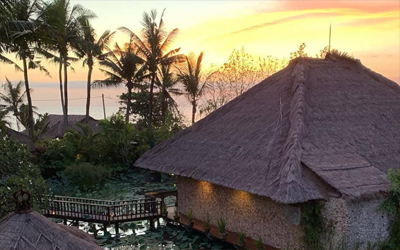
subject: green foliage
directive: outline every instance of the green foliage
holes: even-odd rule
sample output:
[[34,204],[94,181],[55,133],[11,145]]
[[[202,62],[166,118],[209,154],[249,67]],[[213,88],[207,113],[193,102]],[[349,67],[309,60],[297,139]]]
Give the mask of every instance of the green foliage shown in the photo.
[[219,231],[219,233],[224,234],[222,233],[226,233],[226,224],[227,224],[225,219],[224,218],[220,218],[217,222],[218,227]]
[[400,170],[396,171],[391,168],[388,173],[388,178],[391,184],[389,191],[389,195],[387,199],[382,203],[381,208],[382,210],[387,211],[392,219],[390,226],[390,235],[387,241],[383,244],[382,249],[385,250],[398,250],[398,246],[400,246]]
[[100,165],[93,165],[89,163],[86,162],[70,165],[65,169],[65,174],[68,176],[70,180],[82,190],[85,188],[90,188],[94,186],[103,182],[110,175],[110,171],[107,167]]
[[245,243],[246,234],[243,232],[239,232],[238,235],[238,243],[242,245],[246,244]]
[[34,153],[35,156],[34,161],[40,168],[44,177],[50,177],[55,175],[57,171],[64,170],[66,166],[71,165],[76,159],[76,148],[73,143],[67,140],[61,139],[57,139],[53,140],[49,140],[39,141],[35,150]]
[[321,241],[321,237],[323,232],[324,225],[322,213],[324,206],[322,203],[315,202],[311,202],[306,204],[304,210],[302,214],[302,227],[304,235],[303,236],[303,242],[306,248],[310,250],[319,250],[323,249],[323,245]]
[[264,248],[263,242],[260,236],[257,241],[255,243],[256,249],[259,250],[263,250]]
[[166,204],[164,202],[162,205],[162,213],[167,213],[168,212],[168,208]]
[[193,214],[193,212],[191,208],[189,208],[187,212],[186,216],[189,222],[192,222],[194,217]]
[[209,231],[211,227],[210,222],[210,216],[208,212],[206,212],[206,214],[203,219],[204,224],[203,226],[204,230],[208,231],[208,229]]
[[31,194],[31,202],[35,210],[39,211],[44,206],[45,202],[43,202],[45,195],[49,193],[49,186],[41,176],[39,168],[30,162],[31,155],[27,148],[11,138],[6,137],[2,137],[0,141],[0,218],[15,209],[15,202],[12,195],[16,190],[23,189],[28,190]]

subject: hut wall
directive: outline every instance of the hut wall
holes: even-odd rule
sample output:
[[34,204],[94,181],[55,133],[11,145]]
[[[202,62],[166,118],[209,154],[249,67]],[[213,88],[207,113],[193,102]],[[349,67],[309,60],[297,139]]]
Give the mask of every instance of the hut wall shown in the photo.
[[332,198],[325,204],[324,215],[328,227],[326,231],[330,236],[330,240],[335,246],[344,242],[347,244],[352,245],[359,243],[367,244],[368,242],[373,243],[378,243],[383,240],[388,236],[390,219],[386,213],[378,210],[383,201],[382,199],[367,201],[346,201],[341,198]]
[[223,217],[227,222],[227,230],[234,232],[245,232],[251,238],[256,239],[260,236],[265,244],[281,249],[285,249],[289,246],[298,247],[301,236],[301,226],[289,223],[285,217],[285,206],[275,202],[268,198],[250,194],[249,193],[216,185],[203,181],[199,181],[189,178],[179,177],[178,182],[178,196],[179,212],[185,215],[189,208],[192,209],[195,218],[203,221],[208,211],[211,220],[211,224],[217,225],[217,220]]

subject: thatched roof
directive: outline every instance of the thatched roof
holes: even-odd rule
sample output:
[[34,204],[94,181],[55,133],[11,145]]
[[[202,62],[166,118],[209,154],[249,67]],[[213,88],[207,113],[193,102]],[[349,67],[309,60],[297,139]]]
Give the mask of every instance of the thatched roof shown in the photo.
[[372,198],[385,192],[389,186],[386,177],[388,168],[400,168],[400,86],[363,66],[359,62],[339,58],[335,59],[301,59],[293,60],[285,69],[273,75],[189,128],[181,132],[147,152],[136,162],[135,166],[197,179],[271,198],[281,203],[290,204],[342,195],[347,199]]
[[[42,135],[40,139],[50,139],[59,138],[63,137],[63,115],[61,115],[49,114],[47,119],[49,126],[49,128],[47,132]],[[68,129],[71,129],[76,131],[80,133],[82,133],[82,129],[76,124],[80,123],[84,123],[85,119],[85,115],[68,115]],[[99,132],[100,128],[98,124],[98,120],[94,119],[95,118],[90,117],[88,124],[92,132],[95,133]]]
[[14,197],[17,205],[16,212],[8,215],[0,220],[0,250],[72,250],[102,250],[91,235],[87,234],[80,230],[63,225],[56,224],[37,212],[31,210],[30,205],[30,193],[24,190],[21,190],[14,193]]
[[98,246],[93,237],[78,229],[66,228],[69,226],[59,225],[51,221],[45,217],[34,211],[20,214],[17,213],[11,214],[3,218],[0,222],[0,250],[71,250],[101,250],[102,248]]
[[28,149],[30,150],[34,149],[35,145],[34,141],[26,134],[17,131],[10,128],[7,128],[7,132],[10,137],[14,139],[27,146]]

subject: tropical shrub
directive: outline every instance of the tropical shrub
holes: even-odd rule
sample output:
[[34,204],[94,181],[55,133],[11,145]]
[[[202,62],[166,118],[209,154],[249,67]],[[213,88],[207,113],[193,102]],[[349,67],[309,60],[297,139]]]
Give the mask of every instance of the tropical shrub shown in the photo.
[[40,168],[42,172],[43,176],[47,178],[56,175],[57,171],[63,170],[69,165],[75,162],[76,158],[76,148],[74,144],[67,140],[63,139],[55,139],[53,140],[46,140],[38,142],[36,148],[34,152],[35,157],[34,161]]
[[40,174],[40,169],[35,165],[30,162],[31,155],[28,149],[23,145],[7,136],[1,138],[0,143],[0,218],[15,209],[15,202],[13,198],[13,193],[20,189],[25,189],[31,193],[31,203],[34,209],[38,211],[44,207],[46,203],[44,200],[49,192],[49,186]]
[[263,250],[264,248],[263,242],[260,236],[257,241],[255,243],[256,249],[259,250]]
[[323,244],[321,241],[322,233],[323,235],[324,224],[322,212],[324,205],[321,203],[314,202],[306,203],[302,216],[303,240],[304,245],[310,250],[319,250],[323,249]]
[[221,234],[222,234],[226,233],[226,222],[224,218],[220,218],[217,222],[220,235]]
[[97,184],[101,184],[110,174],[110,170],[106,166],[100,165],[92,165],[91,163],[83,162],[84,163],[73,164],[66,167],[65,172],[67,176],[71,181],[73,183],[77,186],[82,190],[85,189],[89,189]]
[[389,237],[382,247],[383,250],[397,250],[400,245],[400,170],[396,171],[391,168],[388,173],[388,178],[391,184],[389,191],[389,195],[387,199],[382,203],[381,208],[384,211],[388,212],[391,218],[392,218],[390,226],[390,233]]

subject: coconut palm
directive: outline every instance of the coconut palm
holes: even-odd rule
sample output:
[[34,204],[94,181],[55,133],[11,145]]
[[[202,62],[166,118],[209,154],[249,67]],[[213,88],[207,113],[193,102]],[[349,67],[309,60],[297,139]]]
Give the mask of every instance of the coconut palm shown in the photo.
[[172,95],[176,95],[178,96],[183,94],[181,90],[175,86],[179,83],[179,80],[175,77],[171,71],[171,64],[164,64],[159,67],[159,73],[157,76],[157,84],[160,88],[161,108],[162,122],[165,123],[166,115],[168,108],[169,110],[168,104],[172,105],[176,108],[177,108],[177,104],[175,100],[173,99]]
[[82,40],[79,44],[79,52],[80,56],[84,58],[83,62],[83,66],[88,65],[87,86],[87,90],[86,113],[86,122],[88,122],[89,116],[90,106],[91,90],[91,86],[92,82],[91,79],[92,75],[93,67],[97,60],[102,60],[105,58],[106,54],[103,52],[110,42],[115,32],[112,32],[108,30],[106,31],[96,40],[96,34],[94,29],[91,25],[88,19],[81,19],[81,26],[83,31],[83,35]]
[[5,110],[4,106],[0,105],[0,137],[3,131],[3,130],[7,130],[5,129],[10,126],[9,122],[6,120],[8,112],[9,111]]
[[94,85],[98,87],[114,87],[123,84],[127,87],[128,91],[127,100],[127,104],[125,120],[128,124],[130,115],[132,92],[133,88],[142,88],[141,82],[143,78],[146,68],[145,61],[137,55],[138,52],[136,47],[134,45],[132,40],[127,44],[123,50],[117,43],[114,50],[109,49],[106,57],[98,63],[101,65],[100,70],[106,74],[107,78],[103,80],[95,81]]
[[123,31],[129,34],[134,40],[140,54],[145,60],[150,73],[149,76],[151,80],[150,87],[148,121],[148,128],[150,131],[152,124],[153,101],[154,95],[154,86],[156,81],[158,66],[164,64],[170,64],[178,60],[184,56],[178,54],[180,48],[178,48],[169,50],[179,32],[177,28],[168,33],[165,29],[163,20],[164,10],[158,22],[156,21],[157,17],[157,10],[153,10],[149,13],[144,13],[142,21],[143,28],[141,34],[141,38],[127,28],[119,28]]
[[184,93],[192,106],[192,124],[196,123],[195,122],[195,118],[197,110],[197,106],[199,98],[204,94],[204,90],[207,84],[208,79],[213,75],[211,73],[205,80],[201,69],[204,52],[201,52],[197,58],[195,53],[191,52],[185,59],[185,61],[178,70],[179,71],[178,76],[179,81],[183,84],[184,88]]
[[[40,13],[41,20],[46,26],[46,30],[45,35],[42,39],[50,50],[57,51],[58,55],[54,60],[59,63],[59,77],[60,87],[61,103],[63,108],[64,120],[64,130],[68,127],[68,68],[72,59],[69,55],[70,52],[75,52],[80,42],[80,35],[82,31],[82,27],[81,26],[82,20],[94,18],[95,14],[79,5],[71,6],[70,1],[68,0],[55,0],[45,4]],[[62,71],[64,71],[64,77],[62,77]]]
[[29,125],[28,133],[32,139],[34,135],[33,127],[34,125],[34,114],[32,100],[30,90],[28,69],[39,69],[49,75],[48,71],[40,65],[40,60],[35,59],[35,55],[37,51],[38,43],[40,39],[37,32],[39,24],[37,17],[37,13],[40,7],[40,0],[8,0],[11,11],[9,15],[11,22],[25,24],[21,27],[14,25],[10,28],[9,33],[11,38],[8,44],[9,51],[15,53],[17,59],[21,60],[23,64],[22,69],[24,76],[25,91],[28,105],[28,121]]
[[23,87],[24,83],[21,81],[15,85],[15,88],[13,85],[6,77],[6,82],[3,86],[4,89],[6,94],[0,93],[0,100],[2,100],[5,105],[3,105],[3,111],[12,113],[12,115],[16,118],[18,130],[20,130],[20,124],[22,124],[19,114],[20,109],[23,104],[24,106],[24,100],[26,97],[26,91],[23,91]]

